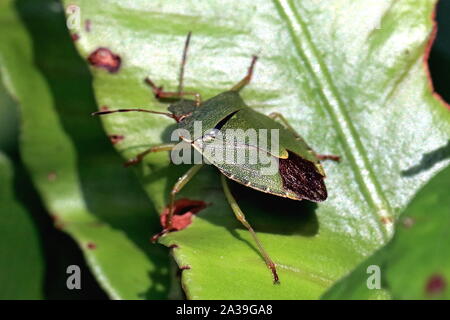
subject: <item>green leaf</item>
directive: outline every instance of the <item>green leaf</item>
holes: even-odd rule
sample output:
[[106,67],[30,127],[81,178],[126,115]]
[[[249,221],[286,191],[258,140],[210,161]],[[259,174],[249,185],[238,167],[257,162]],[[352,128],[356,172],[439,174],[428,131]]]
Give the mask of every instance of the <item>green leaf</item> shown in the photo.
[[404,211],[396,227],[395,235],[390,242],[361,264],[351,273],[331,288],[323,297],[329,299],[365,299],[369,298],[380,290],[368,289],[366,282],[369,276],[366,271],[369,266],[374,265],[380,267],[382,289],[396,299],[450,299],[450,290],[448,286],[450,275],[450,259],[447,253],[450,240],[450,200],[448,196],[448,191],[450,187],[450,168],[446,168],[421,189]]
[[40,242],[35,226],[28,212],[16,200],[13,194],[13,169],[9,161],[4,154],[0,151],[0,264],[0,281],[1,285],[0,300],[11,299],[42,299],[43,289],[44,262],[41,249]]
[[[98,122],[88,116],[95,106],[89,86],[90,79],[86,68],[73,49],[71,41],[64,29],[65,20],[62,6],[56,1],[3,1],[1,5],[0,24],[9,31],[0,35],[0,63],[2,79],[10,93],[19,103],[21,114],[20,150],[22,158],[48,210],[55,219],[55,226],[70,234],[79,244],[95,276],[111,298],[122,299],[167,298],[169,283],[167,251],[148,245],[148,239],[157,229],[159,222],[149,202],[132,175],[116,165],[119,159],[103,134]],[[23,20],[33,32],[33,42],[36,52],[32,51],[31,40],[25,29]]]
[[[439,156],[439,149],[446,145],[450,132],[450,113],[433,95],[428,78],[424,60],[433,25],[432,17],[435,1],[392,0],[388,1],[271,1],[257,4],[253,1],[228,2],[218,1],[112,1],[78,0],[64,2],[67,7],[71,4],[80,8],[67,14],[70,20],[80,13],[80,26],[70,31],[79,37],[75,44],[84,60],[98,48],[106,48],[121,58],[121,65],[116,73],[91,65],[97,104],[111,109],[135,107],[164,111],[167,105],[155,99],[143,80],[147,76],[168,90],[176,90],[179,64],[186,33],[193,32],[185,79],[186,91],[200,92],[205,99],[228,89],[244,76],[253,54],[260,54],[252,82],[242,93],[247,104],[266,114],[275,111],[283,113],[294,127],[317,152],[342,155],[341,164],[324,163],[329,194],[328,200],[318,205],[281,199],[234,185],[233,189],[239,203],[279,269],[281,286],[274,286],[249,234],[235,219],[220,187],[217,170],[211,167],[203,169],[178,196],[211,203],[208,208],[200,212],[188,229],[162,237],[161,242],[166,245],[179,245],[173,252],[178,265],[191,267],[182,272],[182,284],[188,298],[195,299],[294,299],[317,298],[338,279],[347,273],[391,237],[395,218],[421,186],[439,170],[448,165],[448,160]],[[102,118],[107,133],[125,137],[115,146],[126,160],[149,147],[169,140],[174,123],[165,117],[137,113],[107,115]],[[135,169],[158,211],[165,207],[171,187],[188,166],[169,165],[168,154],[151,154]]]
[[7,153],[12,151],[17,144],[18,129],[17,127],[18,117],[18,113],[14,102],[1,81],[0,82],[0,148],[3,152]]

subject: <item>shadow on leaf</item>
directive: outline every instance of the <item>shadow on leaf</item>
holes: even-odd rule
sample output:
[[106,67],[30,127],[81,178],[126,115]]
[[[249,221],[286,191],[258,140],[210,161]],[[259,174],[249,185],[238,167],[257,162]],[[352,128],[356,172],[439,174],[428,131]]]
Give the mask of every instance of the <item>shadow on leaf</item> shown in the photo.
[[425,171],[431,168],[436,164],[450,157],[450,139],[447,144],[431,152],[424,154],[421,159],[420,163],[406,170],[402,171],[401,175],[407,177],[416,175],[423,171]]

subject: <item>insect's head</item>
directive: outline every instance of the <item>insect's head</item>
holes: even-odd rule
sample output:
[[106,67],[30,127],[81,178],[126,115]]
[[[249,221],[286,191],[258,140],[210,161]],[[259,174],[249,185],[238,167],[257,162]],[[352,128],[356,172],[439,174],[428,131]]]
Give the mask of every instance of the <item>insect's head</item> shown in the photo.
[[184,99],[177,101],[169,105],[168,110],[170,112],[173,114],[174,119],[180,119],[180,120],[188,116],[190,116],[197,106],[196,101],[192,100]]

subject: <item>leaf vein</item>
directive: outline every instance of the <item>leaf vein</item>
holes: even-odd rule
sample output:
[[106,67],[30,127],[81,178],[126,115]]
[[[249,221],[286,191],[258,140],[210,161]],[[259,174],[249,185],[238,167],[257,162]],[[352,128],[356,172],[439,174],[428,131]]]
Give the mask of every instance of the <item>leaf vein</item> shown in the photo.
[[[325,108],[335,126],[339,136],[345,153],[345,157],[350,163],[363,196],[369,204],[375,209],[372,213],[375,217],[376,222],[374,226],[379,236],[381,242],[385,242],[392,235],[393,229],[392,221],[393,211],[369,162],[366,152],[354,126],[353,125],[336,88],[333,83],[330,73],[321,57],[305,23],[291,1],[287,0],[275,0],[274,2],[280,16],[287,24],[289,31],[298,54],[305,64],[312,78],[321,89],[320,96],[324,103]],[[383,224],[383,220],[389,222]]]

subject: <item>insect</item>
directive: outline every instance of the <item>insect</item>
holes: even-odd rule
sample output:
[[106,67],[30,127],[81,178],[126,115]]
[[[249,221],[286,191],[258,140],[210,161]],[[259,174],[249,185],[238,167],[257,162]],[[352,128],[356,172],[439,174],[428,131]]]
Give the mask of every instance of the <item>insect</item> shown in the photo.
[[[119,112],[142,112],[166,116],[176,121],[179,129],[184,129],[194,137],[194,122],[201,122],[206,127],[222,133],[229,129],[269,129],[278,132],[278,147],[275,151],[258,148],[270,158],[277,160],[278,164],[277,170],[272,174],[261,174],[261,163],[251,163],[221,162],[207,155],[202,147],[208,142],[215,139],[215,135],[208,132],[198,138],[189,138],[185,136],[179,136],[183,141],[189,144],[200,153],[221,172],[221,182],[227,200],[236,217],[250,232],[267,266],[272,273],[274,283],[279,283],[276,265],[264,248],[261,242],[240,208],[230,190],[226,177],[246,186],[266,193],[297,200],[305,199],[316,202],[324,201],[327,197],[327,190],[324,182],[325,174],[319,160],[330,160],[339,161],[339,157],[331,155],[321,155],[314,152],[281,114],[273,113],[267,116],[254,110],[246,105],[239,93],[251,80],[256,62],[258,57],[254,55],[245,77],[229,90],[207,100],[203,102],[200,93],[183,91],[183,84],[184,68],[187,58],[187,52],[191,36],[189,31],[184,47],[180,70],[178,91],[174,92],[166,91],[159,87],[149,78],[144,79],[150,87],[157,99],[173,98],[178,100],[168,107],[168,112],[162,112],[143,109],[120,109],[96,112],[92,115],[104,115]],[[170,194],[168,214],[166,218],[166,224],[161,235],[171,230],[174,211],[175,196],[195,175],[204,164],[195,164],[175,184]],[[176,144],[164,144],[154,146],[124,163],[125,167],[141,162],[146,155],[153,152],[169,151],[175,148]],[[240,146],[246,149],[256,148],[245,143]],[[189,95],[194,99],[185,99]],[[226,150],[231,144],[225,144]]]

